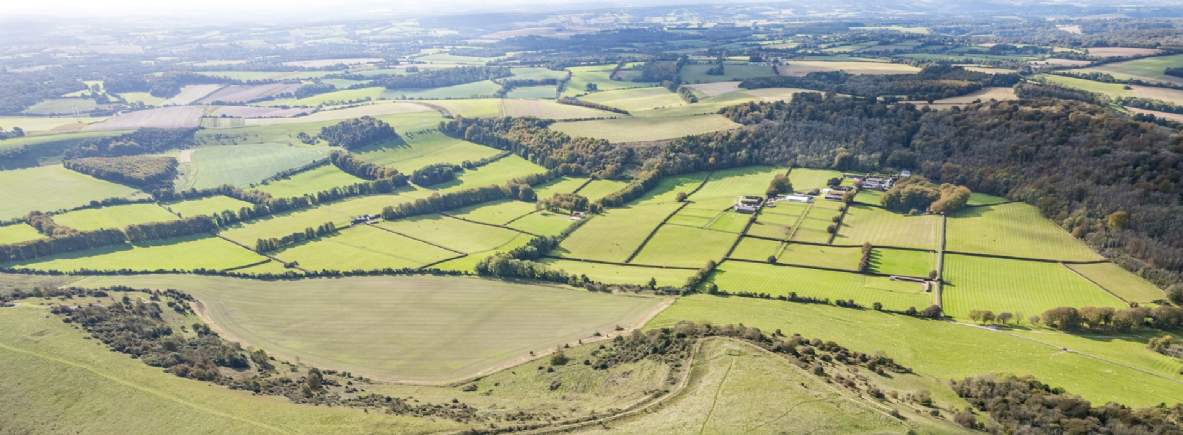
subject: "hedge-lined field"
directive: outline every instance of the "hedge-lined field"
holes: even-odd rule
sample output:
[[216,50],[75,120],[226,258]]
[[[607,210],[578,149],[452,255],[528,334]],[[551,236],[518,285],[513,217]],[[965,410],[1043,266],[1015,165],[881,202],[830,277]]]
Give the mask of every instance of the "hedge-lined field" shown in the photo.
[[1057,260],[1098,260],[1102,258],[1081,241],[1073,237],[1067,232],[1042,216],[1036,207],[1023,203],[1012,203],[1000,205],[967,208],[947,218],[947,250]]
[[924,292],[920,283],[894,281],[884,277],[876,277],[853,273],[828,271],[796,267],[729,261],[720,265],[710,280],[722,290],[733,292],[746,292],[765,293],[775,296],[786,296],[792,293],[805,297],[851,300],[869,308],[875,302],[882,303],[886,309],[905,310],[910,307],[921,309],[932,304],[932,295]]
[[857,244],[870,243],[877,246],[889,246],[926,249],[938,249],[940,241],[940,233],[941,217],[934,215],[909,216],[905,214],[892,212],[882,208],[852,203],[835,238],[835,244]]
[[23,216],[32,211],[49,211],[83,205],[91,201],[119,197],[128,197],[138,192],[134,188],[102,180],[66,169],[60,165],[51,165],[32,168],[0,171],[0,211],[0,219],[9,219]]
[[472,253],[490,250],[503,245],[522,234],[514,231],[465,221],[436,214],[419,216],[391,221],[385,221],[378,224],[380,228],[387,229],[460,252],[467,253]]
[[720,261],[737,237],[735,234],[675,225],[666,225],[661,227],[635,258],[631,262],[639,264],[688,267],[701,267],[710,260]]
[[869,264],[870,271],[883,274],[892,274],[919,277],[928,277],[930,272],[935,270],[935,264],[936,254],[932,252],[882,248],[873,248]]
[[1061,264],[1044,262],[999,259],[950,254],[946,254],[944,278],[947,282],[943,296],[945,312],[950,315],[965,318],[971,310],[983,309],[998,312],[1006,311],[1029,316],[1039,314],[1048,309],[1063,306],[1108,306],[1119,308],[1127,305]]
[[258,254],[229,242],[215,237],[202,237],[194,236],[133,245],[128,245],[73,252],[34,260],[29,262],[9,264],[9,266],[39,270],[78,271],[83,269],[105,271],[131,270],[136,271],[214,269],[219,270],[233,268],[259,262],[267,259]]
[[277,252],[275,256],[287,262],[297,262],[301,268],[309,270],[377,270],[387,268],[414,268],[458,256],[459,254],[386,231],[368,226],[363,225],[341,230],[338,234],[302,244]]
[[45,237],[30,225],[22,223],[17,223],[8,225],[0,226],[0,245],[5,244],[10,244],[39,239]]
[[298,173],[287,178],[273,181],[257,187],[257,190],[267,193],[276,198],[296,197],[311,194],[338,187],[343,187],[365,182],[366,180],[348,173],[331,164],[327,164],[316,168]]
[[179,175],[175,183],[178,190],[194,188],[199,189],[216,187],[225,184],[244,186],[261,181],[277,173],[304,165],[327,156],[330,150],[326,147],[295,146],[284,143],[258,143],[254,144],[206,146],[187,151],[188,161],[180,158]]
[[1077,264],[1065,265],[1069,268],[1095,282],[1103,288],[1130,302],[1149,303],[1163,299],[1167,296],[1163,290],[1135,274],[1113,263],[1099,263],[1097,264]]
[[679,207],[679,203],[667,203],[650,205],[637,205],[611,210],[603,215],[595,216],[564,240],[557,251],[560,256],[564,257],[616,262],[624,262],[662,220]]
[[357,157],[384,166],[392,167],[404,173],[410,173],[417,169],[431,164],[442,163],[459,164],[466,161],[476,161],[494,156],[501,152],[496,149],[449,137],[437,131],[432,131],[427,133],[417,134],[412,136],[404,135],[405,143],[366,148],[358,152]]
[[90,231],[107,228],[121,229],[131,225],[147,223],[177,220],[177,216],[152,203],[137,203],[97,208],[91,208],[79,210],[53,216],[54,221],[58,224],[81,231]]
[[543,259],[539,263],[549,268],[563,271],[569,274],[577,276],[586,275],[590,279],[594,281],[613,284],[647,285],[651,279],[655,280],[659,286],[681,287],[695,274],[695,270],[660,268],[639,266],[617,265],[558,259]]
[[219,195],[209,197],[166,204],[162,204],[162,206],[179,214],[183,217],[187,217],[201,215],[212,215],[224,211],[237,211],[244,207],[251,207],[250,203],[226,196]]

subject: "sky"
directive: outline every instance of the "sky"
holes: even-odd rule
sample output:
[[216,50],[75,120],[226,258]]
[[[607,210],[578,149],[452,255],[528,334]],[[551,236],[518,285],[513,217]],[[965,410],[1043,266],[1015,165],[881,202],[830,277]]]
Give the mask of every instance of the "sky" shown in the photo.
[[424,14],[439,15],[498,9],[506,9],[523,11],[534,10],[543,5],[553,8],[569,6],[594,4],[615,6],[633,4],[651,4],[659,1],[637,1],[613,0],[592,2],[587,0],[331,0],[0,0],[0,17],[23,16],[29,15],[78,18],[93,17],[158,16],[189,16],[193,17],[226,15],[240,17],[263,13],[267,14],[316,17],[341,16],[364,16],[379,13],[418,15]]

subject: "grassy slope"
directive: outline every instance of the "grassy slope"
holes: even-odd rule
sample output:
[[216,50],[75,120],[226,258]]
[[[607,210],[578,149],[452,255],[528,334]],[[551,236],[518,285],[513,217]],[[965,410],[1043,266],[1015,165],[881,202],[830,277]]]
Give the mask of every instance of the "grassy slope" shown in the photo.
[[250,207],[250,203],[233,198],[219,195],[210,197],[167,204],[163,204],[163,206],[185,217],[200,215],[209,215],[225,211],[237,211],[243,207]]
[[[662,300],[655,298],[608,295],[561,288],[516,284],[472,278],[409,277],[383,277],[283,282],[267,282],[208,277],[158,275],[150,276],[89,278],[79,285],[98,286],[116,282],[143,288],[175,288],[195,294],[204,304],[213,324],[232,336],[291,360],[299,359],[317,366],[349,370],[377,378],[392,378],[433,382],[445,382],[473,376],[527,355],[529,351],[546,352],[558,344],[589,338],[595,331],[610,332],[618,325],[629,326],[645,320]],[[332,290],[326,290],[326,282],[331,282]]]
[[0,226],[0,244],[13,244],[45,237],[31,226],[23,223],[17,223],[8,225]]
[[[72,171],[56,165],[14,170],[0,171],[0,186],[5,186],[0,191],[0,219],[6,219],[22,216],[31,211],[49,211],[82,205],[90,201],[116,197],[127,197],[137,192],[133,188],[105,181]],[[44,193],[53,192],[49,195]]]
[[365,182],[366,180],[345,172],[334,165],[326,164],[311,170],[301,172],[284,179],[276,180],[258,187],[257,190],[267,193],[277,198],[294,197],[310,194],[338,187],[342,187]]
[[994,254],[1034,258],[1061,260],[1097,260],[1102,258],[1086,245],[1050,221],[1041,216],[1037,208],[1022,202],[1001,205],[976,207],[963,210],[949,217],[947,223],[947,249],[953,251]]
[[722,290],[730,292],[752,292],[765,293],[775,296],[785,296],[796,292],[799,296],[835,300],[840,299],[847,300],[852,299],[861,305],[869,307],[875,302],[881,302],[886,309],[903,310],[912,307],[919,309],[931,305],[933,298],[917,283],[895,281],[882,277],[874,277],[853,273],[829,271],[795,267],[729,261],[720,265],[710,280]]
[[1098,264],[1088,264],[1066,265],[1071,269],[1093,281],[1105,289],[1128,301],[1146,303],[1162,299],[1166,296],[1163,290],[1153,284],[1113,263],[1102,263]]
[[153,203],[140,203],[79,210],[54,216],[54,221],[58,224],[81,231],[90,231],[105,228],[116,228],[121,229],[130,225],[154,222],[177,220],[176,216]]
[[261,181],[281,171],[297,167],[327,156],[330,150],[326,147],[293,146],[282,143],[258,143],[254,144],[200,147],[193,151],[191,162],[181,164],[176,185],[178,189],[215,187],[225,184],[244,186]]
[[364,160],[391,167],[408,174],[421,167],[436,163],[446,163],[459,164],[465,161],[475,161],[496,155],[502,151],[496,149],[449,137],[437,132],[430,132],[425,134],[416,134],[410,137],[403,144],[367,148],[358,152],[357,156]]
[[1058,306],[1108,306],[1119,308],[1126,306],[1123,302],[1073,272],[1063,264],[999,259],[948,254],[945,258],[944,278],[947,282],[943,296],[945,312],[951,315],[965,317],[973,309],[989,309],[996,312],[1005,311],[1015,312],[1030,316]]
[[218,238],[195,236],[157,241],[140,245],[128,245],[67,253],[11,265],[39,270],[57,270],[70,271],[84,269],[112,271],[125,269],[150,271],[164,269],[192,270],[200,268],[211,269],[227,269],[266,260],[253,252]]
[[836,244],[855,244],[870,243],[877,246],[891,246],[926,249],[937,249],[940,238],[940,217],[932,215],[909,216],[880,208],[857,204],[852,206],[846,215],[835,239]]
[[275,256],[287,262],[296,261],[302,268],[310,270],[375,270],[387,268],[415,268],[456,256],[459,254],[432,245],[365,225],[360,225],[341,230],[338,234],[302,244],[276,252]]

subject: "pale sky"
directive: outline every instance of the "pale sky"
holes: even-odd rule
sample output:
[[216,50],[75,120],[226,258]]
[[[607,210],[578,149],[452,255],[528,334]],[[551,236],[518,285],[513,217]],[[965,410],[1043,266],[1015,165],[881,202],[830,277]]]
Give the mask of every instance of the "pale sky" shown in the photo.
[[556,7],[580,5],[593,6],[624,6],[635,4],[669,3],[669,1],[587,0],[424,0],[418,1],[396,0],[0,0],[0,16],[33,15],[76,18],[83,17],[144,16],[177,15],[182,16],[205,17],[222,15],[241,18],[245,15],[267,14],[307,16],[313,18],[333,15],[352,16],[363,16],[376,12],[443,15],[468,11],[509,10],[525,11],[536,10],[541,5]]

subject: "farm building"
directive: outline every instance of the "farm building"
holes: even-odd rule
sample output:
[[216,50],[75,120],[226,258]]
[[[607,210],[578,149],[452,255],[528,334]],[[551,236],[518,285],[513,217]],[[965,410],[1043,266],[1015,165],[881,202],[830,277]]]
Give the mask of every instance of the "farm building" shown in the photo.
[[778,200],[781,201],[785,201],[805,203],[809,203],[813,201],[813,196],[803,195],[790,194],[781,196]]
[[355,225],[361,224],[372,223],[376,223],[381,216],[376,214],[364,214],[352,218],[351,223]]
[[758,196],[742,196],[737,199],[735,206],[735,211],[742,213],[756,213],[763,204],[763,198]]
[[862,180],[861,184],[861,188],[881,190],[885,191],[891,188],[894,183],[894,178],[878,177],[868,177]]
[[843,201],[845,196],[844,192],[836,190],[831,189],[826,191],[825,195],[825,199],[835,201]]

